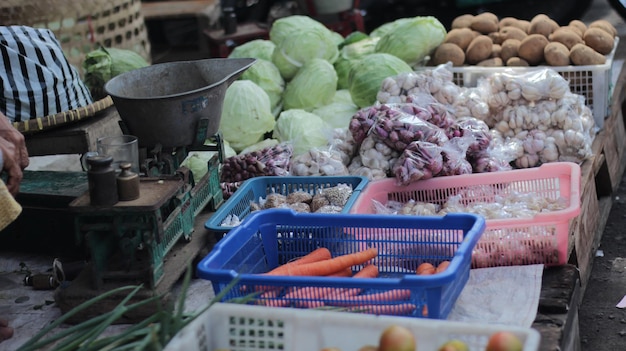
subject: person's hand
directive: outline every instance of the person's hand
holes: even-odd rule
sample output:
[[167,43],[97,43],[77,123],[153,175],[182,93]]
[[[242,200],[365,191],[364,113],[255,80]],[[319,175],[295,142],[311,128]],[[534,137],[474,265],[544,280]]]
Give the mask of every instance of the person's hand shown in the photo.
[[24,137],[21,133],[14,128],[6,116],[0,113],[0,148],[3,158],[3,168],[0,173],[7,172],[7,187],[12,194],[15,195],[19,192],[19,187],[23,177],[23,171],[29,164],[29,160]]

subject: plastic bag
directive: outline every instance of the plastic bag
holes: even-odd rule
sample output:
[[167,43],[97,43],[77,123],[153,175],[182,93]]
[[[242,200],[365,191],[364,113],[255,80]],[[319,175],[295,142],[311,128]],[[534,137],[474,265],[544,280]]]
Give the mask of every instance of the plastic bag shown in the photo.
[[222,168],[220,182],[237,182],[259,176],[284,176],[289,175],[290,160],[293,152],[291,143],[284,142],[270,147],[244,154],[233,156],[225,159]]
[[443,170],[443,163],[442,150],[441,146],[436,145],[432,143],[421,141],[416,141],[409,144],[401,154],[393,167],[393,173],[398,184],[405,185],[424,179],[429,179],[438,175]]
[[300,155],[293,156],[290,162],[290,174],[298,176],[340,176],[349,174],[347,167],[344,165],[341,154],[328,148],[313,148],[306,152]]
[[449,140],[444,131],[444,130],[411,114],[397,110],[387,105],[383,110],[384,114],[377,119],[374,124],[372,130],[372,134],[396,151],[402,152],[409,144],[415,141],[422,141],[431,143],[437,145],[441,145]]

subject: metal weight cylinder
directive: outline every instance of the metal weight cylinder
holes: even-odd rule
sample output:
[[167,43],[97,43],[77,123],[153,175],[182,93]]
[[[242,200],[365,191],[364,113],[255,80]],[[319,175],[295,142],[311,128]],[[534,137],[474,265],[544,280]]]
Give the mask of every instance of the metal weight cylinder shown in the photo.
[[109,156],[99,155],[97,156],[92,156],[87,158],[87,163],[89,167],[88,172],[88,183],[90,199],[90,204],[93,206],[113,206],[119,201],[118,198],[115,169],[111,166],[113,159]]
[[139,188],[140,184],[139,175],[131,171],[132,164],[128,162],[125,162],[120,164],[121,173],[117,177],[117,189],[118,197],[120,201],[131,201],[139,198],[140,194]]

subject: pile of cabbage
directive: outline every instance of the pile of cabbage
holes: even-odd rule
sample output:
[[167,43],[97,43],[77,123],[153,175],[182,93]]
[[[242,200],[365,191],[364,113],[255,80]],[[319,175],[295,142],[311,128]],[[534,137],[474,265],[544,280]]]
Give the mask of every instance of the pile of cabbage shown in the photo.
[[227,157],[285,142],[292,143],[294,156],[302,155],[314,148],[326,146],[332,138],[335,128],[347,129],[351,119],[359,109],[373,105],[384,78],[411,71],[422,65],[435,48],[442,43],[446,33],[445,27],[434,17],[403,18],[383,25],[368,34],[356,32],[345,38],[310,17],[295,15],[276,20],[270,29],[269,40],[254,40],[235,47],[229,58],[255,58],[256,62],[235,82],[226,91],[220,124],[220,130],[227,146]]
[[[595,131],[592,111],[584,104],[584,97],[571,92],[567,81],[555,71],[548,69],[529,75],[495,74],[484,79],[474,88],[459,87],[453,81],[453,74],[445,65],[424,67],[431,53],[444,39],[446,32],[442,24],[433,17],[403,18],[383,25],[368,34],[356,32],[344,38],[307,16],[292,16],[276,20],[270,31],[270,39],[252,41],[235,48],[229,57],[236,58],[253,57],[257,61],[226,90],[220,126],[226,149],[226,156],[220,181],[226,197],[236,189],[243,178],[266,175],[327,176],[358,175],[373,180],[393,177],[403,185],[433,177],[534,167],[546,162],[561,161],[581,162],[592,156],[591,145]],[[197,157],[192,159],[199,168],[207,169],[205,160]]]

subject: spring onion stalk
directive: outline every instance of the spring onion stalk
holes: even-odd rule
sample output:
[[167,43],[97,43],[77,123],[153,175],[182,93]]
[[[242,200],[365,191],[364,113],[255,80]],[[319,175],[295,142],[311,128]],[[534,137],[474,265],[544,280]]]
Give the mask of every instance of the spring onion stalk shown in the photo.
[[[232,288],[238,284],[238,277],[230,283],[205,306],[191,313],[184,313],[184,305],[191,278],[192,269],[190,263],[184,277],[181,293],[174,305],[167,304],[165,308],[162,303],[162,295],[154,296],[138,302],[128,304],[143,286],[125,286],[111,290],[80,304],[59,318],[41,331],[17,350],[20,351],[31,351],[45,349],[54,343],[54,351],[128,351],[132,350],[151,351],[161,351],[176,333],[186,326],[215,303],[221,301]],[[51,331],[60,326],[66,321],[99,302],[121,292],[130,290],[129,294],[112,310],[65,329],[54,335],[46,337]],[[140,322],[132,325],[115,335],[102,337],[102,333],[125,314],[149,304],[156,303],[157,311]],[[255,297],[256,293],[251,295],[229,300],[232,303],[246,303]]]

